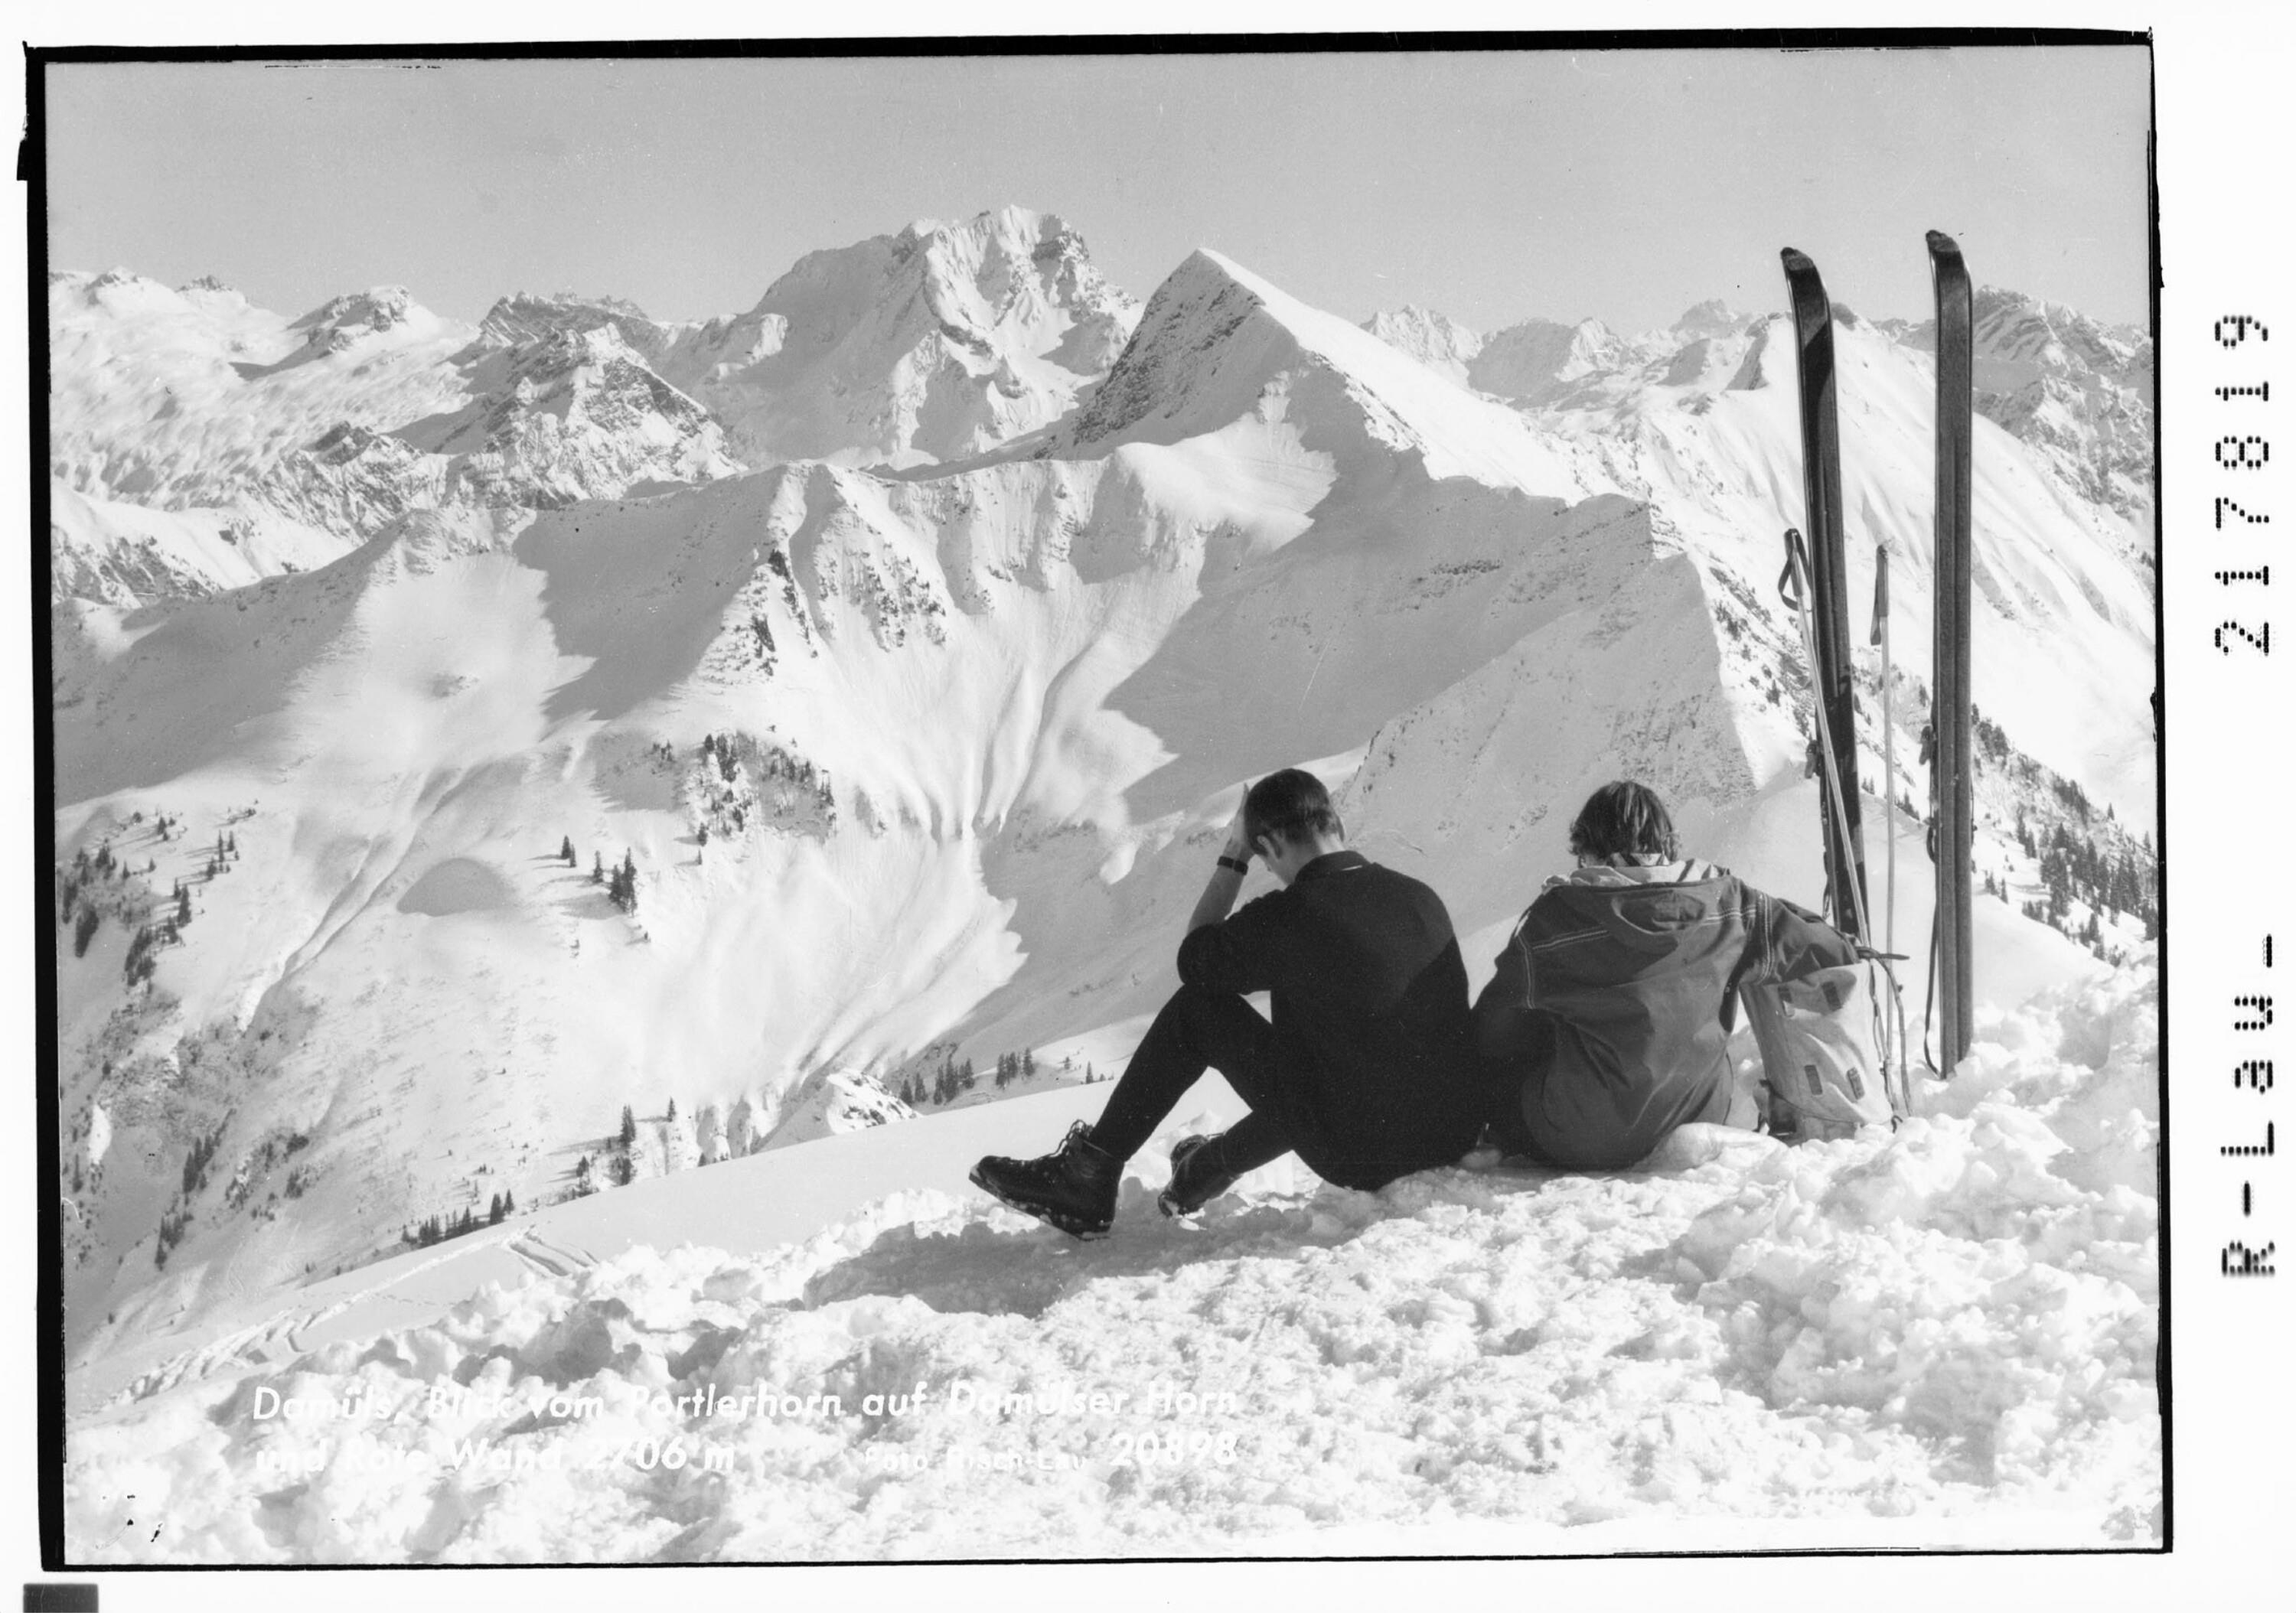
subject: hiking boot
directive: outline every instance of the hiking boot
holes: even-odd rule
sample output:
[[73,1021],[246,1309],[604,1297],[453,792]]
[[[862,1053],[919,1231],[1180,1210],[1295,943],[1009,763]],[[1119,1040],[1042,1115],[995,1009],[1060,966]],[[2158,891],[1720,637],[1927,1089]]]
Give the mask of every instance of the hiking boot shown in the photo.
[[993,1156],[980,1159],[970,1174],[970,1181],[998,1200],[1082,1240],[1105,1237],[1112,1224],[1124,1160],[1093,1143],[1090,1125],[1080,1120],[1074,1123],[1057,1150],[1028,1161]]
[[1224,1171],[1217,1167],[1218,1152],[1208,1148],[1225,1134],[1183,1138],[1173,1146],[1170,1155],[1171,1180],[1159,1195],[1159,1208],[1168,1217],[1192,1215],[1234,1184],[1238,1178],[1234,1173]]

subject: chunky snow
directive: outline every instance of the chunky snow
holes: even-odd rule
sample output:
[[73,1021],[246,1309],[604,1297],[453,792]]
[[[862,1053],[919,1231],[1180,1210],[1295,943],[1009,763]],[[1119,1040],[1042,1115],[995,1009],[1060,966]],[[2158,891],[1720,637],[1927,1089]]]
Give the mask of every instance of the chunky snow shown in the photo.
[[72,1427],[66,1511],[72,1555],[94,1562],[604,1562],[1210,1553],[1676,1549],[1691,1536],[1734,1544],[2143,1543],[2160,1538],[2161,1448],[2156,1393],[2158,982],[2146,962],[1989,1019],[1969,1063],[1898,1132],[1789,1150],[1759,1135],[1688,1127],[1638,1170],[1583,1177],[1469,1165],[1421,1174],[1371,1195],[1317,1185],[1278,1162],[1190,1225],[1162,1221],[1151,1200],[1176,1124],[1136,1162],[1112,1239],[1081,1246],[972,1194],[922,1190],[875,1200],[798,1241],[730,1254],[691,1210],[679,1244],[675,1199],[741,1175],[769,1217],[782,1162],[882,1143],[966,1156],[988,1115],[1021,1147],[1050,1141],[1065,1093],[819,1142],[650,1186],[650,1242],[598,1262],[485,1289],[430,1322],[297,1353],[261,1371],[152,1388]]

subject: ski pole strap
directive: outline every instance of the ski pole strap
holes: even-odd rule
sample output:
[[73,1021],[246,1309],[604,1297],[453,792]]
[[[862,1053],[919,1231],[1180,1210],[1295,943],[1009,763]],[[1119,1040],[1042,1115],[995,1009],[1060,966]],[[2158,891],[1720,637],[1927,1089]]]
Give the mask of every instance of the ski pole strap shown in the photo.
[[1924,995],[1923,1045],[1924,1062],[1932,1075],[1942,1075],[1931,1048],[1930,1039],[1936,994],[1939,952],[1939,928],[1937,917],[1933,911],[1930,941],[1928,978]]
[[1882,644],[1885,640],[1884,628],[1890,609],[1888,551],[1885,545],[1876,543],[1876,563],[1873,622],[1869,641],[1872,644]]
[[1781,597],[1798,612],[1805,609],[1808,599],[1806,581],[1808,561],[1802,536],[1797,528],[1788,528],[1784,533],[1786,558],[1779,577],[1778,588]]

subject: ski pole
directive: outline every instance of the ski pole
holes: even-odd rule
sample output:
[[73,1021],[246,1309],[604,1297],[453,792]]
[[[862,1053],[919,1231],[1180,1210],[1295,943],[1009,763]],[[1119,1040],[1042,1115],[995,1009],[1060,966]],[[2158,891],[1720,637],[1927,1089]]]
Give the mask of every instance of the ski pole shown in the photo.
[[1819,744],[1824,797],[1831,808],[1832,828],[1828,839],[1838,838],[1843,844],[1829,848],[1829,857],[1839,855],[1845,875],[1841,883],[1847,887],[1857,936],[1863,938],[1871,933],[1862,892],[1854,876],[1847,873],[1857,862],[1849,843],[1848,822],[1841,781],[1836,768],[1818,667],[1814,617],[1805,578],[1806,561],[1800,530],[1789,527],[1785,535],[1787,562],[1781,578],[1781,593],[1797,610],[1811,676],[1813,710]]
[[1887,546],[1877,542],[1873,641],[1881,647],[1882,727],[1885,776],[1884,822],[1888,828],[1885,845],[1886,859],[1884,951],[1894,953],[1894,920],[1897,862],[1896,853],[1894,741],[1891,659],[1889,618],[1889,569]]
[[[1882,951],[1895,954],[1894,926],[1897,872],[1893,700],[1894,687],[1889,618],[1889,552],[1885,544],[1877,541],[1875,547],[1875,591],[1872,641],[1881,647],[1881,694],[1885,785],[1883,795],[1885,837],[1885,919]],[[1901,1000],[1898,1006],[1899,1035],[1896,1044],[1898,1085],[1910,1113],[1910,1085],[1903,1034]],[[1892,974],[1890,983],[1894,994],[1897,987]]]

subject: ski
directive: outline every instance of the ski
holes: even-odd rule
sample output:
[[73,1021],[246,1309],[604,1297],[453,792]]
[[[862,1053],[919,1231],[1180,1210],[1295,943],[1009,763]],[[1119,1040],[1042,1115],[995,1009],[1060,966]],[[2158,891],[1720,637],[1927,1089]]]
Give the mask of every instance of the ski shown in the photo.
[[1935,298],[1936,367],[1934,573],[1932,836],[1936,885],[1936,955],[1932,963],[1940,1015],[1939,1068],[1948,1072],[1969,1051],[1973,1033],[1972,930],[1972,790],[1971,704],[1972,315],[1971,285],[1959,248],[1950,237],[1932,230],[1926,236]]
[[1831,307],[1816,265],[1807,255],[1789,247],[1781,254],[1792,302],[1802,448],[1812,635],[1810,672],[1816,709],[1816,771],[1824,776],[1820,794],[1828,912],[1833,924],[1859,941],[1866,941],[1865,868],[1859,811],[1850,633],[1842,514]]

